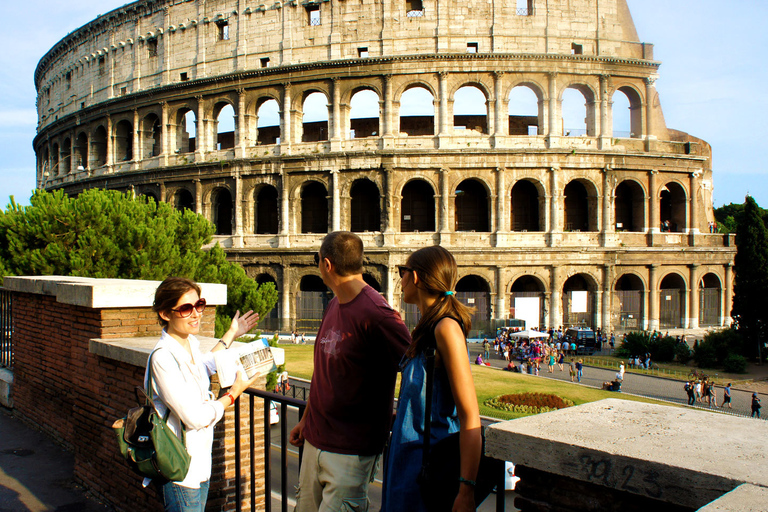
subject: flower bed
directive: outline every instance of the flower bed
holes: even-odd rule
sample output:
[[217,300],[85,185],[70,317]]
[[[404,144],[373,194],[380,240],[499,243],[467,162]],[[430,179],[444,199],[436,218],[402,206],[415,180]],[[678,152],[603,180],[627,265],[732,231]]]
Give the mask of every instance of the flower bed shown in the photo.
[[485,405],[495,409],[525,414],[535,414],[552,411],[572,406],[575,404],[571,400],[565,399],[553,394],[535,393],[522,393],[518,394],[501,395],[485,401]]

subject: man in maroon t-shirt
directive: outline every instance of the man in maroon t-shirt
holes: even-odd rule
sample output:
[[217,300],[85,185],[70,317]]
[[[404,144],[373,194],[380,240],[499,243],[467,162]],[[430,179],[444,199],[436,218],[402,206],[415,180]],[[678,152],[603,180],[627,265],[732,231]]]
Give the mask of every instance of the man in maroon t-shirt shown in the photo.
[[372,480],[377,460],[383,449],[390,428],[393,406],[395,380],[400,361],[412,339],[401,318],[378,293],[365,283],[362,277],[363,259],[363,243],[357,235],[347,232],[336,232],[326,235],[316,259],[324,282],[336,295],[326,308],[314,347],[314,369],[308,403],[303,416],[290,433],[290,442],[296,446],[305,445],[300,475],[296,512],[342,510],[342,503],[352,504],[354,509],[364,511],[368,508],[368,483]]

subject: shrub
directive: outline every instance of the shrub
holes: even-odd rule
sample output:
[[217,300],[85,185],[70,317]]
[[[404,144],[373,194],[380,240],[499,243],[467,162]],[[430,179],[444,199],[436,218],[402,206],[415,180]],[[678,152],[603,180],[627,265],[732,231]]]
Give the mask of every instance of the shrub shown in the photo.
[[682,364],[686,364],[692,357],[692,353],[687,343],[678,343],[675,347],[675,360]]
[[648,352],[650,352],[652,360],[660,362],[669,362],[673,360],[675,355],[675,349],[678,344],[675,338],[668,336],[664,337],[657,337],[650,342]]
[[708,333],[700,343],[695,347],[694,354],[694,359],[700,367],[719,367],[724,366],[726,359],[732,354],[737,355],[741,353],[743,349],[743,339],[739,332],[734,329],[727,329],[720,331]]
[[726,372],[731,373],[746,373],[747,363],[747,359],[741,355],[735,354],[731,354],[726,357],[723,363],[723,367]]
[[485,405],[496,409],[525,414],[535,414],[552,411],[573,406],[574,404],[571,400],[565,399],[553,394],[535,393],[522,393],[518,394],[502,395],[485,401]]
[[643,332],[631,332],[626,337],[622,343],[619,346],[616,352],[617,356],[627,358],[632,356],[644,354],[651,351],[650,348],[650,334]]
[[717,366],[717,358],[714,344],[705,341],[698,344],[694,351],[693,357],[698,367],[711,368]]

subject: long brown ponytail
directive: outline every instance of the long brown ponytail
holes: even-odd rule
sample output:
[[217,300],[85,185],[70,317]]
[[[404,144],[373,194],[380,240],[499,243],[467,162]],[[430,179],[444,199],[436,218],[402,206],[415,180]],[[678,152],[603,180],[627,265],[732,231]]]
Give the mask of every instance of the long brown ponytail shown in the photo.
[[452,254],[447,250],[439,246],[430,246],[419,250],[411,254],[406,262],[406,266],[416,272],[420,280],[419,288],[433,295],[438,295],[438,299],[428,310],[423,312],[421,317],[412,334],[412,342],[406,354],[410,358],[425,350],[427,342],[431,337],[437,323],[445,317],[450,317],[459,320],[466,338],[471,328],[471,318],[474,308],[469,308],[460,302],[455,296],[454,290],[458,275],[456,262]]

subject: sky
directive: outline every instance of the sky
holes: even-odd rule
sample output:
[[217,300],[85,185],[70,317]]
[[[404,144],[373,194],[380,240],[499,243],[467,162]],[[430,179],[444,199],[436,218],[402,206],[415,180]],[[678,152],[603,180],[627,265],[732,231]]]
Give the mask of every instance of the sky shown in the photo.
[[[714,207],[733,202],[742,203],[746,194],[752,195],[761,206],[768,207],[768,156],[761,148],[768,148],[762,133],[768,132],[763,125],[768,118],[768,70],[764,55],[768,42],[768,32],[764,27],[768,14],[768,0],[740,0],[736,3],[717,0],[627,0],[640,41],[654,44],[654,59],[662,62],[656,85],[668,127],[687,132],[710,143],[713,149]],[[35,157],[32,144],[36,129],[34,70],[41,57],[66,34],[103,14],[126,3],[121,0],[25,0],[23,9],[28,13],[45,13],[33,19],[7,15],[0,24],[0,177],[0,208],[8,204],[10,196],[14,196],[17,203],[27,204],[35,183]]]

